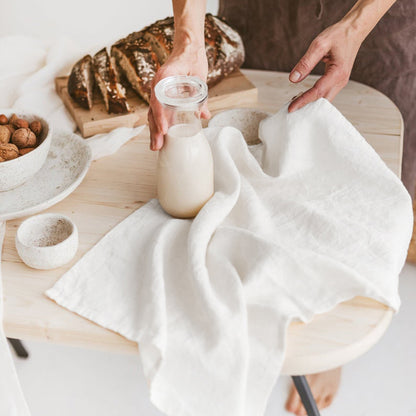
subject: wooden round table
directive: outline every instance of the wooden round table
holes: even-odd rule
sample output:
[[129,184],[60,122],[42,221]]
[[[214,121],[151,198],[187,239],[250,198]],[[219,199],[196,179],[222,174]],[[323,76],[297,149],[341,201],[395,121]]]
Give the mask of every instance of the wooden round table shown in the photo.
[[[138,353],[137,345],[59,306],[44,296],[44,292],[104,235],[119,222],[150,199],[155,197],[155,164],[157,155],[148,149],[149,135],[147,128],[138,136],[125,145],[114,155],[94,162],[84,181],[75,192],[63,201],[46,211],[57,212],[70,216],[78,226],[80,233],[80,248],[75,259],[68,265],[53,271],[39,271],[28,268],[19,259],[14,244],[15,232],[22,219],[7,222],[6,233],[2,254],[2,268],[4,291],[4,326],[6,335],[12,338],[29,339],[123,352]],[[390,323],[393,312],[387,307],[377,302],[363,298],[356,298],[339,305],[326,314],[316,316],[309,324],[293,323],[289,329],[287,354],[283,369],[283,374],[296,375],[314,373],[341,366],[364,353],[378,341]],[[372,88],[351,81],[333,103],[348,118],[375,149],[393,172],[400,177],[403,129],[401,114],[391,100]],[[258,88],[258,101],[253,100],[253,94],[246,100],[230,101],[216,107],[214,112],[231,107],[256,107],[269,111],[276,111],[291,98],[312,85],[315,77],[311,76],[300,85],[289,84],[287,74],[275,72],[247,70],[243,72]]]

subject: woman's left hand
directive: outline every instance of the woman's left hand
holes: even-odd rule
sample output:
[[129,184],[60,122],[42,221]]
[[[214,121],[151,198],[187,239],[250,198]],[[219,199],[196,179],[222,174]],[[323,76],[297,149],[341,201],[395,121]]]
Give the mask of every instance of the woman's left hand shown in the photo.
[[325,62],[325,74],[315,83],[313,87],[296,98],[292,102],[289,106],[289,112],[293,112],[311,102],[323,97],[331,101],[348,82],[355,59],[362,41],[362,37],[357,32],[349,22],[340,21],[326,29],[315,38],[304,55],[292,70],[289,76],[289,80],[294,83],[298,83],[307,77],[316,65],[321,61]]

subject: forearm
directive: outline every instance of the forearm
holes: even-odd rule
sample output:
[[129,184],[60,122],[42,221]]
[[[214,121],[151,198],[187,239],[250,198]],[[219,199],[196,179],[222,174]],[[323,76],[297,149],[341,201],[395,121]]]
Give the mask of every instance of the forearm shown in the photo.
[[[153,80],[154,87],[160,80],[170,76],[185,75],[195,76],[206,81],[208,69],[207,57],[205,49],[205,41],[204,28],[205,20],[206,0],[172,0],[174,15],[174,25],[175,31],[172,51],[168,58],[159,69]],[[167,132],[169,124],[167,116],[163,107],[157,100],[154,93],[151,94],[148,117],[151,136],[151,150],[160,150],[164,142],[164,136]],[[206,103],[201,109],[201,118],[209,118],[210,116]]]
[[397,0],[358,0],[352,8],[341,21],[347,24],[351,31],[363,41],[376,25],[378,22],[388,10]]
[[174,51],[183,51],[187,49],[205,49],[204,28],[206,5],[206,0],[173,0],[173,6],[175,26],[174,47]]

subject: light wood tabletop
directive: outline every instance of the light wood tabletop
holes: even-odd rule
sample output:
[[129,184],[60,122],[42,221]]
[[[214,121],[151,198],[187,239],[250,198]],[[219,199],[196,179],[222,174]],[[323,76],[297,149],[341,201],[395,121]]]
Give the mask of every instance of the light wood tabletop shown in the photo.
[[[14,241],[16,230],[23,219],[8,221],[2,253],[2,270],[4,293],[4,326],[6,335],[13,338],[42,340],[57,343],[116,351],[138,353],[137,345],[59,306],[43,295],[61,276],[113,227],[150,199],[156,196],[155,171],[157,154],[149,150],[149,135],[147,127],[141,134],[122,147],[117,153],[94,162],[82,184],[68,198],[47,210],[68,215],[77,224],[80,234],[80,247],[74,260],[62,268],[49,271],[37,271],[24,265],[16,252]],[[317,316],[308,324],[294,323],[289,327],[287,356],[282,373],[295,375],[312,373],[343,365],[362,354],[378,341],[390,323],[393,313],[386,306],[368,299],[356,298],[339,305],[330,312]],[[400,112],[388,98],[371,88],[351,81],[334,102],[335,106],[351,121],[378,153],[393,172],[400,176],[403,124]],[[247,107],[256,107],[269,111],[276,111],[292,97],[311,86],[316,78],[310,77],[300,85],[289,84],[287,74],[277,72],[245,70],[245,75],[258,87],[258,102],[242,103]],[[227,107],[241,107],[241,103],[227,103]]]

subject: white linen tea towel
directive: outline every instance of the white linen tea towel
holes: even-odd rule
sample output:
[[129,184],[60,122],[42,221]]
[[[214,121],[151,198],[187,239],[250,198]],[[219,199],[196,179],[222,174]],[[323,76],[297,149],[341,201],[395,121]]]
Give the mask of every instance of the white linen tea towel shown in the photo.
[[372,297],[395,308],[399,308],[398,275],[404,263],[412,229],[412,209],[410,197],[401,183],[352,125],[327,100],[321,99],[292,114],[286,108],[261,123],[260,132],[263,148],[258,161],[251,153],[239,131],[231,127],[205,130],[213,150],[216,193],[194,220],[175,219],[164,213],[157,200],[152,200],[115,227],[48,291],[47,295],[61,305],[138,343],[144,372],[149,384],[151,401],[168,416],[258,416],[264,413],[268,397],[279,374],[284,356],[286,329],[292,319],[310,320],[314,314],[328,311],[338,303],[358,295]]

